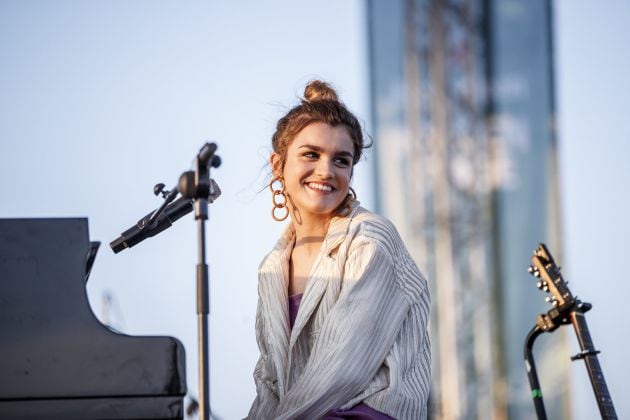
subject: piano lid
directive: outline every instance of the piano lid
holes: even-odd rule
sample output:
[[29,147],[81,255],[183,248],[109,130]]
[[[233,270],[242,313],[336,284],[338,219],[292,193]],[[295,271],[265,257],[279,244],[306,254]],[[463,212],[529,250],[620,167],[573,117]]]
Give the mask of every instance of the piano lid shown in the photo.
[[82,218],[64,219],[0,219],[0,379],[0,414],[2,401],[67,398],[124,398],[182,396],[186,393],[184,348],[177,339],[170,337],[136,337],[114,333],[96,319],[88,303],[85,283],[96,249],[89,241],[87,219]]

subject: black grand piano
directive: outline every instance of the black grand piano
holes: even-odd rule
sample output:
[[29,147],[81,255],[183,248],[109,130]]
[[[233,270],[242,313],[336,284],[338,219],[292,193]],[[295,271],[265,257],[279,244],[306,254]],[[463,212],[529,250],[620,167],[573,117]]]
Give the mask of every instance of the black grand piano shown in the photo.
[[183,403],[186,390],[184,347],[177,339],[170,337],[135,337],[113,332],[97,320],[89,307],[86,291],[86,282],[98,245],[89,241],[87,219],[0,219],[0,419],[158,419],[183,418]]

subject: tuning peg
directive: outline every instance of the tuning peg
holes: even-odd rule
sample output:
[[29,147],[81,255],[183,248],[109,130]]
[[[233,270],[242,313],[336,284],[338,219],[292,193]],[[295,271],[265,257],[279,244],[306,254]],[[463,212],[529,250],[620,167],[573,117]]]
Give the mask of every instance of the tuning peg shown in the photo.
[[536,277],[540,277],[540,274],[538,268],[533,266],[529,266],[528,268],[528,272],[534,276]]
[[547,296],[545,299],[545,301],[551,304],[554,308],[557,307],[558,307],[559,303],[557,299],[555,297]]

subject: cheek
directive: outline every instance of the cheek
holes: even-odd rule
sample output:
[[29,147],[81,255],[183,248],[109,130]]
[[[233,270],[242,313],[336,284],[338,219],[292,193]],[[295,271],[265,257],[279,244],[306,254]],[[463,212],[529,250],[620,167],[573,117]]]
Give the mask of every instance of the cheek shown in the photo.
[[294,163],[286,162],[288,163],[285,167],[283,172],[283,176],[287,185],[296,185],[300,183],[302,178],[304,174],[303,168],[298,165]]
[[346,184],[349,184],[352,178],[352,168],[348,169],[346,169],[339,175],[339,179],[344,181],[343,182]]

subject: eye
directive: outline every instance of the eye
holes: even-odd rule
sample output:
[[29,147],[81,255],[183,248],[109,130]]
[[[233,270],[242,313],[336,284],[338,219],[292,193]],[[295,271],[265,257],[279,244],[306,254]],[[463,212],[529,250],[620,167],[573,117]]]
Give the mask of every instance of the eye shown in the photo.
[[302,156],[312,160],[316,159],[320,156],[319,155],[317,152],[311,151],[307,151],[309,152],[305,152]]
[[340,166],[346,167],[350,165],[350,159],[343,157],[338,157],[334,159],[335,163]]

